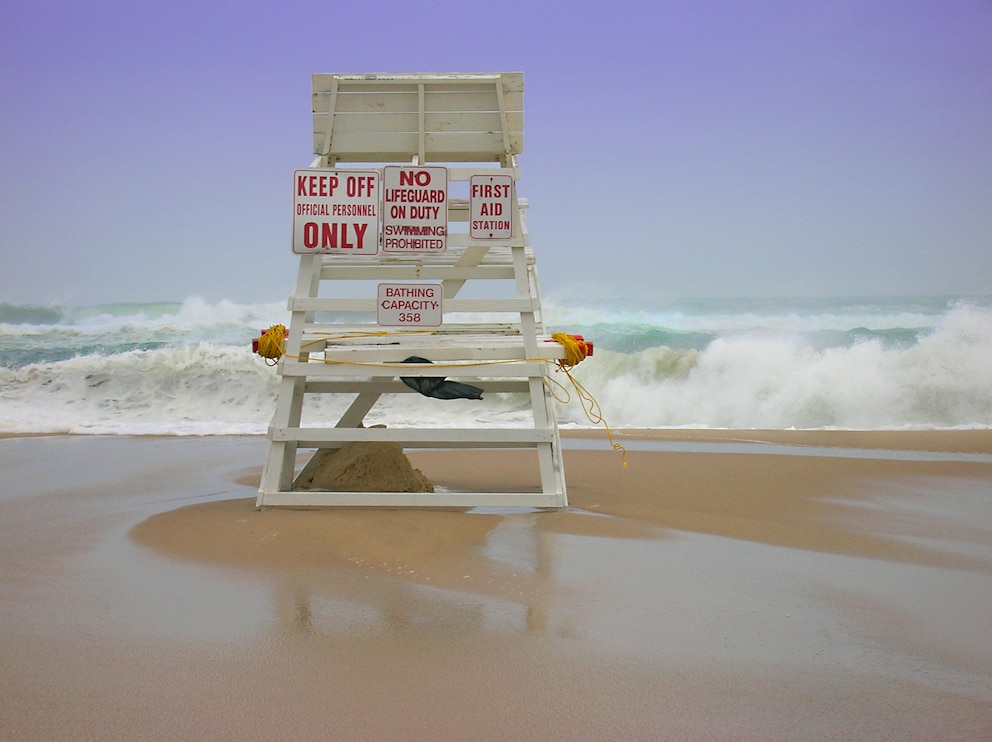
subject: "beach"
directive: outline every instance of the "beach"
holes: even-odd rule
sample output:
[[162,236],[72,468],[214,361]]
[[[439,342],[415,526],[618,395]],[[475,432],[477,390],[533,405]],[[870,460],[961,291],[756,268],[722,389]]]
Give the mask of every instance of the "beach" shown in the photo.
[[[599,431],[567,432],[564,457],[570,507],[553,512],[370,509],[256,510],[255,495],[268,443],[263,436],[48,436],[0,438],[4,482],[0,504],[0,740],[292,739],[375,740],[978,740],[992,737],[992,430],[885,431],[619,430],[615,439],[627,447],[627,468]],[[415,451],[407,457],[436,486],[472,490],[538,487],[538,473],[521,451]]]

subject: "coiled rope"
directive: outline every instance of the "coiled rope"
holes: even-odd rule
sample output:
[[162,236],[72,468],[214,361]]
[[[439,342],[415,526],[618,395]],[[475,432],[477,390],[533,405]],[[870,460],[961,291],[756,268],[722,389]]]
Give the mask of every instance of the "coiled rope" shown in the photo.
[[272,326],[266,331],[262,333],[257,342],[257,353],[265,359],[267,365],[274,366],[284,353],[283,347],[286,334],[286,329],[284,325],[278,324]]

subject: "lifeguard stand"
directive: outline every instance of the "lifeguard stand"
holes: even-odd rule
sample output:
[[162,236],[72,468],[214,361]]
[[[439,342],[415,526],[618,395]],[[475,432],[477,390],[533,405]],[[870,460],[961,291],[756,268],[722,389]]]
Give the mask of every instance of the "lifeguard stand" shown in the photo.
[[[283,358],[279,362],[280,381],[277,405],[269,432],[270,447],[257,499],[258,507],[376,506],[455,507],[498,506],[561,508],[568,504],[554,400],[544,380],[565,354],[562,344],[545,335],[535,261],[525,222],[526,203],[517,197],[518,155],[523,150],[523,75],[519,73],[313,75],[314,172],[324,174],[355,162],[381,173],[390,166],[444,167],[447,171],[446,205],[448,228],[444,251],[404,252],[301,254],[298,278],[288,306],[291,313]],[[315,491],[298,487],[316,456],[296,474],[297,454],[302,449],[335,449],[354,441],[393,441],[407,448],[454,448],[471,455],[471,449],[508,448],[533,449],[541,483],[539,491],[452,492],[417,493]],[[383,394],[416,394],[401,378],[442,377],[469,382],[487,393],[521,392],[530,401],[532,423],[522,427],[428,428],[390,425],[363,427],[364,418]],[[350,296],[361,283],[398,282],[440,290],[443,320],[434,328],[395,326],[385,328],[374,318],[381,303],[374,287],[358,297]],[[513,229],[479,234],[470,221],[473,207],[469,186],[476,177],[511,184],[508,216]],[[300,426],[304,407],[314,395],[346,395],[345,410],[334,426]],[[486,401],[435,401],[439,405],[486,405]],[[411,356],[428,360],[434,365],[406,362]]]

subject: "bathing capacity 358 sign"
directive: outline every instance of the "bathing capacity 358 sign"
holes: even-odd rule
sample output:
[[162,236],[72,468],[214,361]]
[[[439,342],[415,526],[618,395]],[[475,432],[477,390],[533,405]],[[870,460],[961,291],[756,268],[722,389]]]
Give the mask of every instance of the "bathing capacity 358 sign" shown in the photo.
[[383,326],[440,327],[442,323],[442,297],[443,289],[441,284],[415,283],[380,283],[377,289],[377,324]]
[[375,255],[379,250],[379,219],[380,179],[376,170],[308,169],[294,171],[294,199],[293,252],[298,254],[329,253]]

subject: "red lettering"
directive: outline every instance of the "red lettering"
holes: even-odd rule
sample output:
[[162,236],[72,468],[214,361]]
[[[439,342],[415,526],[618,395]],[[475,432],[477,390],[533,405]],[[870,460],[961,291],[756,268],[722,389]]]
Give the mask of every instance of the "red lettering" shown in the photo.
[[350,197],[367,197],[372,195],[375,180],[374,176],[350,176],[346,182],[347,194]]
[[425,170],[416,171],[408,170],[400,170],[399,175],[400,186],[428,186],[431,182],[431,176],[429,171]]
[[471,198],[483,198],[502,199],[509,197],[509,186],[502,184],[479,184],[473,183],[471,187]]
[[356,223],[350,225],[353,229],[353,238],[349,234],[349,223],[325,222],[321,223],[307,222],[303,228],[303,246],[311,250],[318,247],[323,250],[334,249],[355,249],[362,250],[364,246],[364,238],[368,227],[368,223]]
[[367,229],[368,225],[367,223],[359,223],[354,225],[354,227],[357,239],[357,249],[362,251],[364,242],[364,236]]
[[324,250],[350,250],[354,249],[361,250],[365,249],[365,235],[369,228],[368,223],[328,222],[306,222],[303,226],[303,246],[309,250],[319,249]]
[[297,175],[296,195],[306,197],[321,197],[326,198],[332,196],[339,183],[339,178],[335,175],[326,176],[312,175]]
[[303,234],[303,239],[304,247],[311,249],[317,247],[318,227],[317,223],[311,222],[304,223]]

